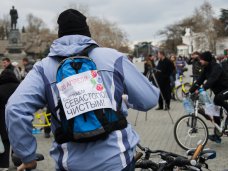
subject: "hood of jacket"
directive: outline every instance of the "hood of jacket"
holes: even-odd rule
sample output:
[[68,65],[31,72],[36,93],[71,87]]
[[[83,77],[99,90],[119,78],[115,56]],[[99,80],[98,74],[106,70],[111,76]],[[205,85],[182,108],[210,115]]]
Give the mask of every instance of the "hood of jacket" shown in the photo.
[[50,57],[56,56],[61,57],[66,57],[78,54],[79,53],[84,49],[90,45],[94,44],[98,44],[96,42],[89,37],[81,35],[66,35],[68,36],[64,36],[55,40],[54,41],[51,46],[50,49],[50,51],[48,55]]

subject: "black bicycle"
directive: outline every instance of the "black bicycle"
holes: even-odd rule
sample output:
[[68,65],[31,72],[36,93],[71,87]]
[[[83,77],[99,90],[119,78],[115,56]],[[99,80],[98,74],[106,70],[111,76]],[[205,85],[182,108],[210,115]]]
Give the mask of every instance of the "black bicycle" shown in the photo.
[[[142,146],[138,144],[137,146],[141,151],[140,153],[139,151],[135,157],[136,164],[135,162],[135,168],[140,168],[144,171],[172,171],[176,170],[181,171],[201,171],[203,167],[209,171],[208,164],[205,162],[210,159],[214,159],[216,156],[216,151],[208,149],[203,149],[203,148],[202,144],[199,144],[196,149],[191,149],[186,152],[187,156],[187,157],[179,155],[174,153],[161,150],[151,150],[148,148],[142,147]],[[151,155],[157,155],[160,157],[161,161],[156,162],[151,160]]]

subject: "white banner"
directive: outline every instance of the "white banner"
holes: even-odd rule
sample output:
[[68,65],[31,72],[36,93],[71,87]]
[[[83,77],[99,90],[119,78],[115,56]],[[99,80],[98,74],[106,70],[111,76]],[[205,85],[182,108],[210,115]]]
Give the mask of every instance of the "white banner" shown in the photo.
[[64,110],[67,120],[86,112],[104,108],[112,108],[111,102],[107,94],[105,87],[104,87],[102,79],[96,69],[92,71],[88,71],[68,77],[64,79],[60,82],[57,85]]

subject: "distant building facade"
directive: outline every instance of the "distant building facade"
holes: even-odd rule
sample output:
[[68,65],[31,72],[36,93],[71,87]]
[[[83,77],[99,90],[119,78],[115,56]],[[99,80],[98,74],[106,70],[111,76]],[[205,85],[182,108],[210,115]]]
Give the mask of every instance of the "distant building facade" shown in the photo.
[[[177,55],[187,56],[193,52],[195,51],[199,51],[199,52],[203,51],[210,50],[209,45],[208,37],[207,37],[206,33],[195,33],[190,30],[191,29],[187,29],[185,30],[185,34],[186,35],[182,36],[182,44],[177,46]],[[221,37],[216,39],[215,54],[217,56],[224,55],[224,52],[227,48],[228,50],[228,37]]]
[[228,37],[224,37],[222,38],[218,38],[216,42],[216,55],[219,56],[224,55],[224,51],[228,49]]

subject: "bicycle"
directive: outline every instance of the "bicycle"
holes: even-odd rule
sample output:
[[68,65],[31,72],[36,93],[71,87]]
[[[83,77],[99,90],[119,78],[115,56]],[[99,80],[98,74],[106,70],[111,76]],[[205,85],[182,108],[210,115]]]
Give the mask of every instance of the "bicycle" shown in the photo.
[[[182,102],[184,97],[186,96],[184,95],[188,93],[190,88],[192,87],[193,83],[191,82],[192,83],[188,82],[184,82],[183,79],[183,75],[180,75],[179,77],[179,81],[180,85],[179,85],[176,87],[175,87],[173,91],[175,91],[175,95],[177,100],[181,102]],[[207,91],[207,92],[211,98],[212,95],[212,92],[209,88]],[[200,77],[195,75],[190,75],[190,77],[196,78]]]
[[222,108],[224,107],[220,107],[220,112],[221,124],[219,125],[214,122],[213,116],[207,115],[205,112],[203,104],[199,99],[199,94],[193,94],[189,96],[193,102],[194,110],[193,114],[185,115],[179,118],[175,124],[174,129],[174,136],[176,141],[180,147],[186,150],[193,148],[196,142],[200,141],[201,139],[204,146],[207,143],[208,139],[208,128],[205,122],[202,118],[197,115],[200,114],[207,120],[211,121],[214,127],[214,134],[215,134],[221,137],[224,134],[228,135],[227,125],[228,125],[227,119],[227,115],[223,113],[226,110]]
[[[34,122],[33,123],[33,127],[49,127],[51,126],[51,122],[50,122],[49,118],[51,115],[51,113],[41,112],[43,113],[36,113],[34,114],[35,118]],[[37,121],[39,122],[36,122]]]
[[191,87],[191,84],[188,82],[183,82],[183,75],[180,75],[179,78],[179,82],[181,84],[174,88],[175,90],[175,94],[176,98],[178,101],[182,101],[183,99],[183,94],[188,92]]
[[38,134],[41,133],[41,130],[46,127],[50,127],[51,125],[50,119],[49,119],[51,115],[51,113],[42,112],[40,113],[35,113],[34,116],[33,125],[33,129],[32,133],[34,134]]
[[[213,150],[207,149],[203,149],[203,148],[202,144],[199,144],[196,149],[192,149],[187,151],[186,153],[188,157],[182,156],[178,154],[173,153],[162,150],[151,150],[148,148],[143,147],[139,144],[136,146],[143,152],[138,152],[135,158],[136,163],[135,164],[135,168],[140,168],[144,171],[150,171],[148,170],[157,171],[171,171],[176,170],[180,171],[182,170],[197,171],[201,171],[203,167],[204,168],[209,170],[208,166],[209,165],[205,162],[210,159],[214,159],[216,156],[216,152]],[[150,159],[152,154],[153,154],[160,157],[162,161],[156,162],[155,162]]]

